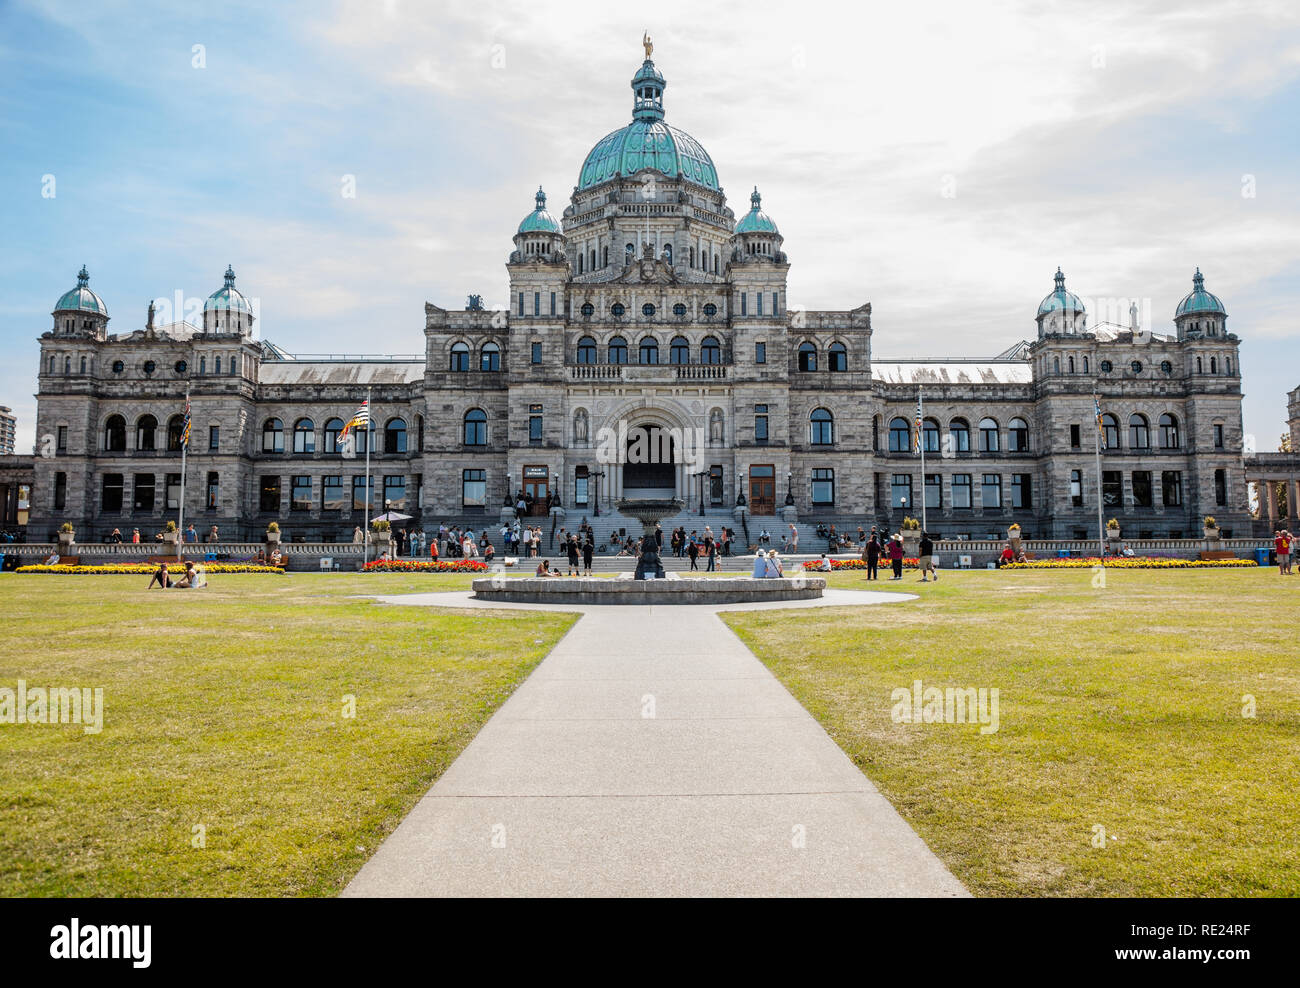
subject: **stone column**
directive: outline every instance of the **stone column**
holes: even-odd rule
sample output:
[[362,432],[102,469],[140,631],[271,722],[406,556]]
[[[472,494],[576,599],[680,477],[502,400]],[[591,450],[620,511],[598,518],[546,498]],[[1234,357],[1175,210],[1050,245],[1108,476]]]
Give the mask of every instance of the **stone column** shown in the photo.
[[1278,509],[1275,483],[1270,480],[1260,482],[1265,486],[1266,494],[1267,516],[1269,521],[1270,531],[1274,530],[1276,523]]

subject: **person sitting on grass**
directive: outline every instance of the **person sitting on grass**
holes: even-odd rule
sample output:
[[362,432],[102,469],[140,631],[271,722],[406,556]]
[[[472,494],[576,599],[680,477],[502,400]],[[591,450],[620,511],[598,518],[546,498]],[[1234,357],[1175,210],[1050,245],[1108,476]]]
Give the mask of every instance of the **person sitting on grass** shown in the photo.
[[1001,568],[1015,560],[1015,554],[1009,542],[1007,542],[997,560],[997,568]]
[[488,562],[492,561],[495,555],[495,550],[490,541],[485,541],[483,545],[483,552],[482,550],[483,559]]
[[195,589],[205,586],[205,581],[200,573],[196,569],[195,564],[191,561],[185,561],[185,570],[180,579],[175,582],[174,587],[182,589]]
[[156,582],[160,589],[166,589],[172,586],[169,575],[168,566],[165,562],[159,564],[159,568],[153,575],[147,589],[151,590]]
[[811,568],[821,572],[828,572],[833,570],[829,559],[825,553],[822,553],[819,560],[812,564]]
[[535,572],[535,577],[558,577],[562,575],[557,571],[552,571],[549,566],[549,560],[543,559]]

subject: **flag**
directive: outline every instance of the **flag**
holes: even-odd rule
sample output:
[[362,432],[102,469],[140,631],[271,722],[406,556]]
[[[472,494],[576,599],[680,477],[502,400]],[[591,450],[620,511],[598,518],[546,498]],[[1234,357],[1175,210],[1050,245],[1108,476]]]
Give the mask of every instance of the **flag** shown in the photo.
[[188,446],[191,430],[191,413],[189,400],[186,401],[185,411],[180,440],[180,444],[183,448]]
[[913,448],[914,452],[919,451],[921,447],[923,426],[922,417],[922,410],[921,399],[918,397],[914,427]]
[[337,445],[343,445],[352,429],[356,427],[368,430],[370,420],[369,399],[364,399],[353,417],[349,420],[340,434],[337,441]]
[[1105,429],[1098,396],[1094,394],[1094,402],[1095,420],[1098,428],[1099,438],[1099,444],[1101,449],[1107,449],[1105,434]]

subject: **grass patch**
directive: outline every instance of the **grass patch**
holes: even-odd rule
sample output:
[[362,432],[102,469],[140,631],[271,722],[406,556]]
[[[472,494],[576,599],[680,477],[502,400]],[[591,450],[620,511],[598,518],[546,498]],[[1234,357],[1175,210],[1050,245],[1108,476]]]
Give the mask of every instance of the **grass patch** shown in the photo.
[[[1106,571],[1106,588],[1093,588],[1091,571],[1014,571],[944,572],[939,584],[867,582],[859,573],[827,574],[830,587],[916,591],[922,600],[870,608],[732,613],[724,618],[818,720],[963,882],[976,894],[1078,896],[1300,896],[1300,650],[1293,629],[1300,581],[1281,580],[1275,571]],[[896,724],[891,717],[891,692],[921,679],[926,686],[1000,689],[1000,730],[987,736],[970,724]],[[1256,698],[1256,717],[1242,716],[1247,694]],[[1105,848],[1093,846],[1098,825],[1106,830]]]
[[[80,726],[0,725],[0,896],[335,895],[573,622],[573,615],[518,611],[461,611],[380,605],[351,595],[467,589],[471,575],[221,575],[204,591],[145,592],[146,577],[3,576],[4,611],[0,621],[0,685],[104,687],[103,733],[88,736]],[[205,848],[192,847],[195,825],[206,827]],[[355,718],[343,717],[345,695],[355,696]]]

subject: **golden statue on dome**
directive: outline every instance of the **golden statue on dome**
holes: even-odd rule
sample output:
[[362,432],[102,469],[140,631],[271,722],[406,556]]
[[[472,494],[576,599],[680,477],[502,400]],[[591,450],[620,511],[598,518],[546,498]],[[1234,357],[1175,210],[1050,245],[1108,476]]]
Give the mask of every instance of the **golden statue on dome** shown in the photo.
[[643,34],[643,44],[645,51],[646,60],[650,60],[653,50],[653,44],[648,31]]

